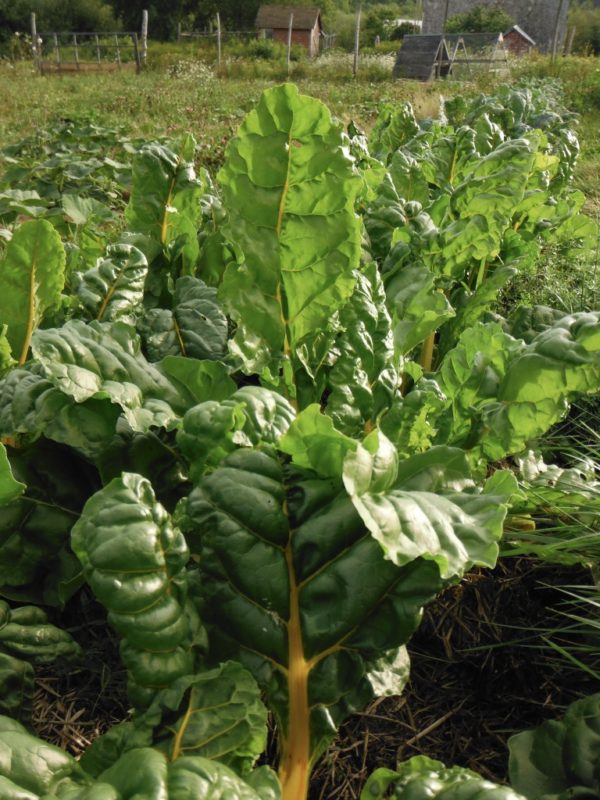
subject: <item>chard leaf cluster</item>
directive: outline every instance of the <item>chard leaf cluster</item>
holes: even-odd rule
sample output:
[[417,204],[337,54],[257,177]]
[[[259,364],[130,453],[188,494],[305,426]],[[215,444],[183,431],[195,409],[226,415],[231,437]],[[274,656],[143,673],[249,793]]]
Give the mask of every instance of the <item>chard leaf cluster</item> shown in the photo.
[[[120,229],[101,234],[96,223],[123,209],[102,210],[98,191],[77,198],[60,190],[34,212],[39,195],[3,195],[0,218],[13,229],[0,266],[0,597],[0,680],[5,689],[0,741],[10,757],[0,763],[0,789],[6,797],[33,800],[126,800],[130,798],[304,800],[313,767],[346,717],[379,695],[401,693],[408,676],[407,643],[420,622],[423,606],[475,565],[493,567],[509,512],[532,513],[535,505],[517,484],[525,456],[577,396],[600,389],[600,311],[569,315],[541,309],[518,311],[506,320],[493,313],[498,292],[539,257],[546,241],[570,240],[585,248],[596,232],[580,211],[583,199],[568,186],[578,146],[565,120],[544,112],[538,95],[522,90],[447,104],[444,120],[419,124],[409,106],[383,110],[369,141],[356,130],[345,133],[322,104],[288,84],[267,90],[230,143],[216,184],[194,166],[195,141],[129,146],[132,168],[121,187],[129,196]],[[78,654],[78,645],[33,603],[60,611],[80,591],[94,594],[119,637],[133,715],[95,741],[79,762],[25,730],[34,663]],[[451,795],[460,790],[519,798],[466,771],[418,758],[396,770],[377,771],[368,781],[362,797]],[[267,707],[275,715],[279,745],[278,771],[255,765],[266,744]],[[514,749],[528,798],[525,745]],[[25,208],[33,219],[18,225],[15,212]],[[66,217],[79,233],[60,236]]]

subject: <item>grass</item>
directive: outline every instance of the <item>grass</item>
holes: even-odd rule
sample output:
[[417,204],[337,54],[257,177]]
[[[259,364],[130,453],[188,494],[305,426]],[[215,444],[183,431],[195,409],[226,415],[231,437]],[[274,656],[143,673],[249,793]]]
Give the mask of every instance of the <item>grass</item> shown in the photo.
[[[151,136],[188,131],[198,138],[227,136],[255,104],[263,88],[286,80],[286,72],[282,65],[242,65],[233,63],[223,66],[223,77],[219,77],[201,62],[175,58],[164,70],[150,69],[139,76],[131,73],[87,74],[61,77],[36,77],[26,63],[0,65],[0,95],[3,111],[0,121],[0,143],[4,145],[45,125],[54,118],[81,115],[82,111],[96,115],[107,127],[127,122],[133,135]],[[372,82],[366,73],[354,81],[338,67],[324,64],[322,78],[314,68],[307,74],[303,65],[298,65],[290,76],[303,92],[321,98],[339,118],[346,122],[352,119],[362,127],[372,123],[379,102],[410,100],[424,117],[436,113],[439,102],[439,88],[391,80]],[[337,70],[337,81],[330,77]]]

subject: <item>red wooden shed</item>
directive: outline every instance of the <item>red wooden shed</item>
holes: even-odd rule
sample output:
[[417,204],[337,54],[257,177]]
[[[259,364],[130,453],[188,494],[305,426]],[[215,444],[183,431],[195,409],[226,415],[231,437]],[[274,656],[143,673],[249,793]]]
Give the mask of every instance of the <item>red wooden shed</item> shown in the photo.
[[310,57],[318,56],[322,30],[320,9],[316,7],[299,7],[288,5],[262,5],[259,9],[255,24],[258,34],[284,43],[288,42],[288,34],[291,16],[293,15],[292,26],[292,43],[301,45],[305,47]]
[[518,25],[514,25],[511,29],[504,34],[504,43],[509,52],[515,55],[523,55],[529,53],[536,46],[536,42]]

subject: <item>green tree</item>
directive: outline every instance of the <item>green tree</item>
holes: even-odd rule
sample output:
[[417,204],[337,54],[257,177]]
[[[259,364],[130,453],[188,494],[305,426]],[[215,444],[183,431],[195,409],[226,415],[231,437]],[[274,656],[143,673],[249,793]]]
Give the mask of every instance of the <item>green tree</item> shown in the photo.
[[503,9],[499,5],[488,7],[479,5],[467,12],[454,15],[448,18],[446,25],[446,32],[451,33],[476,32],[503,32],[510,28],[514,23],[513,18]]
[[94,31],[115,30],[118,25],[112,6],[100,0],[0,0],[0,46],[7,41],[15,32],[30,32],[30,12],[35,12],[38,31]]
[[128,30],[139,30],[141,25],[142,13],[145,8],[148,12],[149,37],[163,40],[175,38],[179,22],[186,16],[196,10],[198,3],[191,0],[110,0],[115,12],[122,21],[124,28]]
[[395,21],[400,15],[398,7],[389,5],[380,5],[370,8],[365,17],[363,29],[364,37],[368,43],[372,44],[374,38],[378,36],[382,39],[389,39],[395,27]]
[[600,54],[600,2],[594,7],[590,4],[585,5],[581,4],[570,9],[569,16],[569,28],[575,28],[575,34],[573,44],[573,52],[598,55]]

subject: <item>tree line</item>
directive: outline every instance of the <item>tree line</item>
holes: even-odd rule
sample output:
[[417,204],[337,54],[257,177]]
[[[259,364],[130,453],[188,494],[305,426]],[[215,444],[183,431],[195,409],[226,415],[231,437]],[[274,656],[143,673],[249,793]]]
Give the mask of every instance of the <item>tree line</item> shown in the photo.
[[[229,30],[246,30],[252,28],[259,6],[264,2],[273,3],[277,0],[0,0],[0,51],[16,32],[25,33],[29,31],[31,12],[36,12],[38,31],[89,31],[140,30],[143,9],[148,9],[150,37],[154,39],[166,40],[175,38],[180,23],[186,29],[205,29],[212,24],[218,10],[223,27]],[[405,0],[399,3],[386,0],[361,0],[365,15],[363,26],[368,38],[392,38],[390,22],[399,17],[419,16],[420,0]],[[600,0],[570,0],[570,24],[576,28],[575,51],[600,54]],[[352,25],[348,20],[359,0],[279,0],[301,6],[319,6],[326,30],[337,33],[343,24]],[[495,8],[471,13],[472,20],[456,20],[457,30],[503,30],[505,21],[500,1]],[[503,17],[492,22],[486,17],[490,14]],[[476,27],[469,28],[471,21]]]
[[[143,10],[148,9],[150,35],[156,39],[169,39],[174,37],[180,22],[191,28],[203,29],[213,21],[218,10],[223,25],[233,31],[252,28],[260,3],[270,0],[0,0],[0,41],[5,40],[15,33],[29,31],[31,11],[36,13],[38,30],[51,31],[74,30],[78,31],[139,30]],[[330,16],[338,10],[349,11],[354,7],[354,0],[293,0],[294,5],[305,6],[318,5],[325,16]]]

